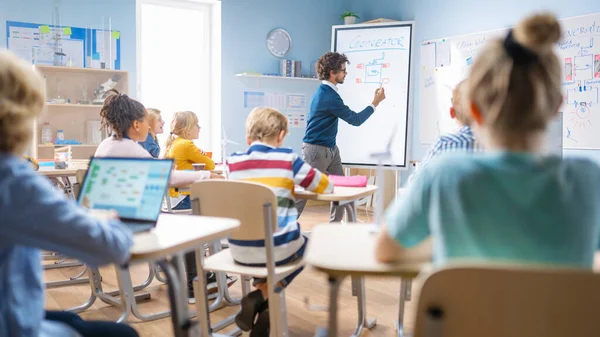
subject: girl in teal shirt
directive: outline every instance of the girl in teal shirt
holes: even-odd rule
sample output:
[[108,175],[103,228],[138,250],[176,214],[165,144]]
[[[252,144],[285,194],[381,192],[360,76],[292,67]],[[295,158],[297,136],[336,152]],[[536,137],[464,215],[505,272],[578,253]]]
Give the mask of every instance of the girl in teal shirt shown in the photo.
[[523,21],[503,39],[490,42],[479,55],[471,70],[465,89],[465,106],[471,113],[475,133],[488,153],[467,154],[450,153],[434,159],[409,186],[407,193],[390,207],[385,213],[386,227],[380,234],[376,254],[380,261],[390,261],[424,251],[415,247],[432,246],[435,263],[443,263],[456,258],[519,261],[591,268],[599,239],[600,223],[600,169],[596,164],[584,159],[563,159],[559,157],[542,155],[542,142],[549,122],[556,117],[563,100],[561,84],[561,65],[552,47],[561,38],[561,27],[553,15],[533,15]]

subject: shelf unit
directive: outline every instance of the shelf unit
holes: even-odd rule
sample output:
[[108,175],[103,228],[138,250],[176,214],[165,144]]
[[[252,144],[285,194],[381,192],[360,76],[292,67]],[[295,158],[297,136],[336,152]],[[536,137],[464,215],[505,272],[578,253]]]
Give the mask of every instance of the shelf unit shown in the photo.
[[242,73],[234,75],[237,77],[249,78],[264,79],[272,79],[287,80],[306,81],[319,82],[321,81],[317,78],[303,77],[293,77],[275,76],[267,75],[251,74],[247,74]]
[[[44,77],[47,102],[43,114],[34,122],[34,138],[29,153],[32,157],[39,159],[53,159],[55,148],[71,146],[73,159],[89,159],[95,152],[98,144],[90,144],[91,135],[88,129],[88,121],[100,121],[100,111],[103,105],[87,104],[77,104],[77,102],[86,99],[91,102],[94,98],[94,90],[117,74],[120,78],[115,88],[120,92],[127,94],[129,87],[129,75],[127,71],[119,70],[84,68],[75,68],[40,65],[32,66]],[[56,136],[57,130],[63,130],[65,140],[73,139],[84,144],[78,145],[69,145],[41,144],[41,138],[42,126],[46,121],[51,125],[53,132],[53,140]],[[69,99],[71,103],[56,104],[51,102],[59,96],[65,100]],[[104,139],[107,135],[103,132],[100,138]]]

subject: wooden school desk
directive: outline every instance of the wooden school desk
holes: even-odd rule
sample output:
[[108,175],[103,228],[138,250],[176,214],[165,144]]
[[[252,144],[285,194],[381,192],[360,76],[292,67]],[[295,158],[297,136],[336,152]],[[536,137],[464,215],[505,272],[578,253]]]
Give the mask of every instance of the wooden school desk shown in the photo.
[[295,191],[296,199],[327,201],[331,202],[335,206],[342,206],[346,211],[348,218],[348,222],[356,222],[356,212],[355,201],[359,200],[359,199],[373,195],[377,191],[377,186],[373,185],[369,185],[365,187],[347,187],[335,186],[332,194],[317,194],[297,187]]
[[[166,276],[169,290],[168,291],[171,309],[171,314],[175,337],[197,336],[199,327],[195,322],[190,321],[187,300],[187,286],[184,262],[184,253],[201,248],[203,244],[227,237],[240,226],[240,222],[235,219],[186,215],[160,214],[157,227],[150,231],[134,235],[134,244],[131,250],[131,258],[128,264],[139,263],[158,262]],[[120,295],[124,306],[129,305],[135,301],[133,292],[129,291]],[[128,275],[126,268],[121,267],[121,275]],[[204,279],[202,272],[198,270],[199,279]],[[122,280],[119,280],[121,289],[125,289]]]
[[[335,186],[332,194],[318,194],[302,189],[296,189],[295,193],[297,199],[328,201],[337,207],[341,206],[345,209],[349,223],[353,223],[357,221],[356,216],[356,211],[355,202],[361,198],[373,195],[377,191],[377,186],[373,185],[369,185],[365,187],[345,187]],[[360,336],[364,327],[371,329],[376,323],[375,319],[367,320],[364,278],[358,276],[352,276],[352,295],[357,297],[358,311],[358,320],[356,329],[353,336]],[[312,241],[312,232],[310,235]]]
[[78,169],[56,169],[52,168],[48,169],[41,168],[37,172],[41,175],[45,176],[51,180],[54,185],[62,187],[65,194],[71,196],[69,197],[75,198],[72,184],[69,177],[75,177]]
[[[328,328],[326,332],[322,330],[317,333],[318,336],[338,336],[337,317],[337,299],[340,285],[346,276],[359,277],[362,281],[364,276],[389,276],[400,277],[404,279],[411,279],[417,276],[420,271],[429,265],[430,261],[409,261],[390,264],[378,263],[375,258],[375,246],[377,234],[372,232],[373,226],[354,224],[344,226],[325,224],[316,227],[312,233],[304,259],[307,264],[322,272],[328,274],[330,286],[329,313]],[[362,325],[367,325],[366,310],[366,303],[364,299],[359,304],[360,309],[359,316],[361,326],[358,327],[353,336],[359,336],[362,331]],[[400,292],[400,309],[403,316],[406,292]],[[399,322],[398,336],[402,336],[403,332],[402,321]],[[364,282],[361,286],[364,293]]]

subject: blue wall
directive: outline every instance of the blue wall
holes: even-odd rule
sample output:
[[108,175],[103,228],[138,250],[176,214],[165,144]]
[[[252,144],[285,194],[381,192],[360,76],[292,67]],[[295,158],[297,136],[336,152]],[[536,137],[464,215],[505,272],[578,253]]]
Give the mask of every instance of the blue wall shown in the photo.
[[[348,0],[293,0],[285,1],[279,0],[223,0],[222,5],[222,119],[228,138],[239,143],[244,143],[245,135],[244,125],[248,110],[243,108],[243,90],[254,90],[305,94],[309,100],[319,82],[285,80],[281,79],[261,79],[260,81],[236,78],[235,73],[254,71],[262,73],[279,73],[279,59],[271,55],[266,46],[266,36],[273,28],[285,28],[292,37],[292,47],[286,58],[302,61],[302,72],[310,75],[310,65],[331,48],[331,25],[340,24],[339,17]],[[292,129],[284,144],[300,151],[301,141],[305,129]],[[233,146],[227,149],[229,153],[241,149]]]
[[[421,41],[435,38],[465,34],[501,28],[514,25],[522,18],[533,11],[546,10],[554,12],[559,18],[563,18],[600,12],[600,0],[576,0],[571,2],[560,0],[504,0],[500,1],[456,0],[452,1],[442,0],[350,0],[352,10],[357,11],[362,21],[383,17],[391,19],[407,21],[416,21],[415,36],[415,45],[418,46]],[[416,66],[413,79],[413,92],[412,141],[410,159],[421,160],[430,146],[420,144],[419,137],[420,111],[420,67]],[[582,150],[564,150],[565,156],[583,156],[595,159],[600,163],[600,151]],[[420,63],[420,48],[416,47],[415,60]]]
[[[107,30],[108,16],[112,17],[112,29],[121,31],[121,69],[129,71],[130,92],[135,98],[136,80],[136,9],[135,0],[60,0],[60,9],[61,25],[85,28],[87,24],[97,28],[102,28],[102,16],[104,16],[105,26]],[[54,11],[54,0],[0,0],[0,48],[6,48],[7,44],[6,37],[6,21],[16,21],[45,24],[51,24]]]

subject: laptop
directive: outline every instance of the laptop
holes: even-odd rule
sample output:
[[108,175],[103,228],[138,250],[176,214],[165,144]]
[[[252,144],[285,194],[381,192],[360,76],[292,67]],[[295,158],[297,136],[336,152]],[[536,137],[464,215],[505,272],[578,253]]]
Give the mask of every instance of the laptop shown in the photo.
[[149,230],[155,227],[160,213],[164,196],[167,190],[173,164],[173,159],[133,158],[92,157],[78,196],[78,202],[83,206],[90,209],[116,210],[121,221],[135,233]]

